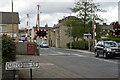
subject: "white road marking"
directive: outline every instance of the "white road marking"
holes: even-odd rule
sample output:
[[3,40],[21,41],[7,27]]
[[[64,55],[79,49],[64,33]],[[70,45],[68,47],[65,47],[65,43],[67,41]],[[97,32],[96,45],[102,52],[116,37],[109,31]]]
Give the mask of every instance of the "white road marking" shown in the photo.
[[52,51],[57,53],[55,54],[39,54],[42,55],[46,56],[55,55],[71,55],[75,56],[73,55],[80,57],[86,57],[98,60],[107,62],[116,64],[120,64],[120,63],[117,62],[119,61],[116,62],[104,59],[97,58],[95,57],[91,57],[83,55],[77,54],[64,53],[60,52],[54,51]]
[[103,61],[111,63],[119,64],[118,61],[116,62],[104,59],[97,58],[93,58],[101,61]]
[[120,64],[120,63],[117,62],[119,61],[116,62],[104,59],[103,59],[92,57],[87,56],[78,54],[73,54],[80,57],[88,57],[93,59],[97,59],[98,60],[107,62],[111,63]]
[[64,55],[66,53],[58,52],[56,53]]
[[77,54],[73,54],[80,57],[89,57],[87,56]]
[[83,57],[88,57],[93,59],[97,59],[98,60],[107,62],[111,63],[120,64],[120,63],[117,62],[119,61],[116,62],[104,59],[97,58],[93,57],[86,56],[77,54],[75,54],[76,56]]
[[40,63],[40,66],[51,66],[55,64],[49,63]]

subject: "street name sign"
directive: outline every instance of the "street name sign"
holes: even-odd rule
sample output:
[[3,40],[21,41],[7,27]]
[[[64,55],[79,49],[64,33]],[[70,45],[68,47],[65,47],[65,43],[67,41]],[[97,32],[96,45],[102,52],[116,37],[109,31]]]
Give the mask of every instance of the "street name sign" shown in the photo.
[[6,70],[10,70],[21,69],[30,69],[39,68],[39,62],[6,62],[6,67],[5,65]]

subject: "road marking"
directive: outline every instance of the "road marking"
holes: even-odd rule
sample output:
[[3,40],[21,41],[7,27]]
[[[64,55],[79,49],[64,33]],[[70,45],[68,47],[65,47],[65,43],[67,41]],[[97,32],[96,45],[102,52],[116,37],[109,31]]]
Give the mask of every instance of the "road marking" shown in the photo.
[[61,54],[62,54],[62,55],[66,53],[58,52],[56,53]]
[[41,55],[48,56],[45,54],[39,54]]
[[111,63],[120,64],[120,63],[108,60],[98,58],[86,56],[77,54],[74,55],[82,57],[88,57],[93,59],[97,59],[98,60],[107,62]]
[[73,54],[80,57],[89,57],[87,56],[77,54]]
[[[103,61],[116,64],[120,64],[120,63],[108,60],[98,58],[94,57],[91,57],[83,55],[78,54],[74,54],[66,53],[58,52],[55,54],[39,54],[42,55],[46,56],[55,55],[71,55],[81,57],[86,57],[99,60],[102,61]],[[54,51],[52,52],[57,52],[55,51]]]
[[97,58],[93,58],[101,61],[103,61],[111,63],[120,64],[120,63],[108,60]]
[[40,63],[40,66],[51,66],[55,64],[49,63]]

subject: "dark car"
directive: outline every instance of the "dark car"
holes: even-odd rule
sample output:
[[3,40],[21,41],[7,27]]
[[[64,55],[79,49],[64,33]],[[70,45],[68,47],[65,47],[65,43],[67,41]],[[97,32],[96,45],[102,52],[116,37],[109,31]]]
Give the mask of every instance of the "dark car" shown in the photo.
[[120,46],[118,45],[119,44],[114,41],[100,41],[96,44],[95,49],[95,56],[98,57],[101,55],[105,58],[119,57],[120,57]]

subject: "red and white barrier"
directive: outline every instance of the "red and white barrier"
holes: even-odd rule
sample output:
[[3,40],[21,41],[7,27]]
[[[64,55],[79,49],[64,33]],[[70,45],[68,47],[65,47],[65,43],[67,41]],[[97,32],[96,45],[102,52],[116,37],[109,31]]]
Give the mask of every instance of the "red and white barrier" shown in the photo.
[[96,44],[97,43],[97,39],[96,26],[96,21],[95,20],[96,16],[94,14],[94,21],[93,25],[94,29],[93,30],[94,36],[93,40],[94,38],[94,43]]

